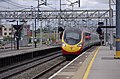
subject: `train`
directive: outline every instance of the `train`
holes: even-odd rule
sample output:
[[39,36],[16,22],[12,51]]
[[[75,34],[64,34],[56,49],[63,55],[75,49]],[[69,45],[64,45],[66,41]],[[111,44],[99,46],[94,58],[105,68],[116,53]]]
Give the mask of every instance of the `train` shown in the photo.
[[100,44],[99,34],[96,32],[92,33],[94,32],[90,32],[87,28],[87,30],[85,29],[73,27],[67,27],[63,32],[61,42],[62,40],[62,47],[61,45],[62,49],[62,53],[64,57],[65,56],[67,58],[75,57],[82,53],[82,51],[83,51],[88,48],[94,45]]

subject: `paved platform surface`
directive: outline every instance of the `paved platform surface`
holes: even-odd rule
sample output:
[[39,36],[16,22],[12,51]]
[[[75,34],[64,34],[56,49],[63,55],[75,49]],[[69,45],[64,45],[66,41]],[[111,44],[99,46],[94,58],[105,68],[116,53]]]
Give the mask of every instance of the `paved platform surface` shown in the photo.
[[120,79],[120,59],[114,59],[114,55],[116,54],[116,49],[115,48],[112,50],[110,50],[109,46],[101,46],[97,54],[97,56],[96,56],[94,61],[90,70],[90,72],[87,79]]
[[[114,55],[116,54],[116,48],[114,47],[113,51],[112,49],[111,51],[109,46],[101,46],[97,48],[96,49],[96,50],[91,53],[87,58],[85,61],[80,61],[83,59],[79,58],[82,56],[78,56],[74,61],[70,62],[70,64],[65,67],[61,70],[59,71],[49,78],[50,79],[120,79],[120,59],[114,59]],[[87,53],[85,56],[88,55]]]

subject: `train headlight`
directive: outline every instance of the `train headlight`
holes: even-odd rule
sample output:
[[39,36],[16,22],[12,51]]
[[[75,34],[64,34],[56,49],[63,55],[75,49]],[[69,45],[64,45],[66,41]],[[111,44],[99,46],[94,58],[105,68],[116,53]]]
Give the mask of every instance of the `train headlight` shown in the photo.
[[63,43],[61,43],[63,44],[61,45],[65,47],[67,45]]
[[77,45],[79,46],[77,47],[82,47],[82,43],[81,43]]

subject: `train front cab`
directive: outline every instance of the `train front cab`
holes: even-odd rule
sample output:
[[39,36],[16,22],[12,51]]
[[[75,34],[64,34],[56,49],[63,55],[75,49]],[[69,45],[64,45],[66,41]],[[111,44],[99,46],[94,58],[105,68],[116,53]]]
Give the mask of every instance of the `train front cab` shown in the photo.
[[[79,33],[80,37],[79,42],[77,42],[77,43],[72,45],[65,41],[66,39],[65,38],[65,34],[67,33],[63,33],[62,42],[62,50],[63,56],[65,56],[67,58],[71,58],[71,59],[79,55],[81,52],[83,48],[83,36],[82,32]],[[69,41],[70,41],[70,40],[69,39]]]

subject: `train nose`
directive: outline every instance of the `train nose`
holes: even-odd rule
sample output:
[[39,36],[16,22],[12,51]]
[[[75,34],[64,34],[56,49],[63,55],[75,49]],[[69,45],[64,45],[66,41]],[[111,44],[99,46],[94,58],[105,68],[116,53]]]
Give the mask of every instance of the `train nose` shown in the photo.
[[62,49],[65,50],[65,51],[70,53],[71,51],[71,53],[79,51],[81,48],[81,47],[76,46],[78,45],[67,45],[67,44],[64,46],[62,46]]
[[70,47],[70,48],[72,51],[74,47]]
[[69,52],[75,52],[79,50],[80,48],[81,47],[73,46],[69,46],[68,49]]

